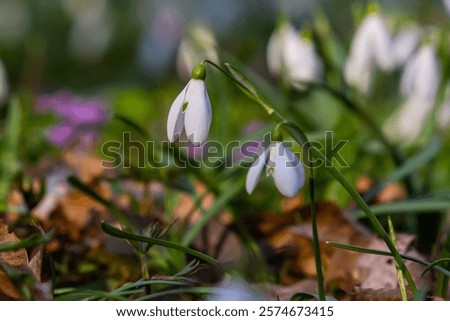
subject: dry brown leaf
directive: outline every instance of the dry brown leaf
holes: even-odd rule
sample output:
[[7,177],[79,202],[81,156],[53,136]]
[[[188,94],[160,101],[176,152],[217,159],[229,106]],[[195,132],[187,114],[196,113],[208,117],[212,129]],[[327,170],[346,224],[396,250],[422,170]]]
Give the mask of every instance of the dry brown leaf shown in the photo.
[[[20,249],[16,251],[6,251],[0,252],[0,263],[4,263],[16,268],[21,268],[27,266],[28,262],[28,258],[27,253],[25,249]],[[4,271],[0,268],[0,298],[3,297],[6,299],[12,299],[16,300],[20,299],[20,296],[16,289],[14,285]],[[0,219],[0,243],[7,243],[20,241],[14,233],[9,233],[8,226]]]
[[[16,251],[6,251],[0,252],[0,262],[5,263],[13,267],[19,268],[28,265],[28,256],[26,250],[22,248]],[[13,243],[21,240],[13,233],[9,233],[8,226],[4,222],[0,220],[0,243]]]
[[[309,206],[304,206],[299,209],[279,215],[265,214],[252,217],[248,222],[249,227],[263,242],[267,242],[274,251],[283,253],[288,262],[286,270],[282,272],[282,283],[291,284],[298,282],[304,276],[312,277],[316,275],[314,252],[312,244],[312,229]],[[321,249],[328,282],[348,282],[348,269],[343,276],[340,269],[333,269],[336,249],[325,245],[324,241],[331,240],[337,242],[363,245],[368,243],[371,235],[362,227],[346,215],[332,202],[321,201],[316,204],[318,229],[321,242]],[[342,253],[337,254],[343,259]],[[346,263],[340,262],[339,267]]]
[[[365,290],[365,289],[378,290],[391,290],[398,288],[398,284],[395,263],[391,257],[386,257],[362,253],[359,257],[357,263],[357,267],[360,273],[359,278],[359,288]],[[421,277],[424,267],[414,262],[406,261],[406,265],[417,285],[422,289],[427,290],[431,288],[432,284],[431,273]],[[424,258],[410,246],[416,237],[410,235],[399,233],[397,236],[397,241],[399,252],[404,253],[419,258]],[[367,248],[384,251],[389,251],[384,242],[377,238],[373,238],[371,242],[367,246]]]

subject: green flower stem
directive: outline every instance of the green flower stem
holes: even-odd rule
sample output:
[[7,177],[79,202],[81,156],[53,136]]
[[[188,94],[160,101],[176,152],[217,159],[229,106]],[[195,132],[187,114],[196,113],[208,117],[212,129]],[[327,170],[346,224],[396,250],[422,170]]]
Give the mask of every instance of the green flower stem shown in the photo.
[[[405,157],[395,146],[390,143],[372,116],[367,113],[365,109],[360,106],[346,95],[342,92],[324,83],[318,83],[316,84],[312,84],[313,87],[325,90],[330,94],[342,102],[345,108],[353,113],[363,121],[370,129],[387,150],[391,157],[396,167],[401,167],[405,161]],[[414,184],[411,175],[406,175],[403,179],[404,183],[409,195],[417,194],[417,189]]]
[[[239,82],[234,76],[215,64],[208,61],[205,61],[218,69],[228,77],[249,97],[261,106],[276,123],[281,123],[291,136],[296,141],[310,152],[317,158],[325,162],[325,167],[334,178],[343,186],[365,213],[378,235],[383,239],[393,256],[398,266],[404,275],[413,294],[418,290],[413,279],[395,245],[382,225],[372,212],[367,204],[349,182],[345,178],[340,171],[333,167],[332,161],[311,145],[308,140],[304,132],[294,123],[288,121],[274,109],[270,105],[264,98],[240,72],[239,75]],[[393,149],[386,139],[384,140],[395,160],[403,162],[403,158]],[[367,120],[369,120],[377,134],[383,137],[383,134],[376,124],[367,116]],[[318,239],[314,240],[317,253],[320,253],[320,249]],[[318,278],[322,275],[321,271],[317,274],[319,283],[323,285],[323,281]],[[237,69],[232,66],[233,72],[238,73]],[[311,215],[315,217],[313,205]],[[325,289],[319,287],[319,293]],[[321,269],[321,265],[316,267],[317,270]],[[324,298],[323,294],[320,299]]]

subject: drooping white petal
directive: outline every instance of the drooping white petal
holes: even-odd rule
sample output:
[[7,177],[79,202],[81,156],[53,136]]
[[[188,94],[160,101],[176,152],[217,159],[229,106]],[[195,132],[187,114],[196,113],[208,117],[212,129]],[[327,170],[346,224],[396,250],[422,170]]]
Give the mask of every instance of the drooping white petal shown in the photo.
[[347,83],[355,87],[359,91],[364,94],[369,91],[371,84],[373,72],[376,66],[385,71],[390,71],[395,65],[395,60],[392,51],[392,41],[384,19],[381,14],[370,14],[364,18],[353,38],[350,49],[350,52],[344,67],[344,76]]
[[356,88],[360,93],[364,94],[368,93],[372,83],[372,77],[374,69],[369,60],[366,60],[366,57],[360,55],[356,55],[350,57],[346,62],[344,66],[344,77],[347,83]]
[[286,62],[286,71],[289,80],[295,84],[295,82],[302,83],[311,83],[320,81],[322,77],[323,67],[322,62],[315,50],[313,42],[307,39],[299,38],[296,42],[296,47],[293,51],[289,61]]
[[187,90],[190,84],[189,82],[176,98],[172,104],[168,114],[167,127],[167,135],[170,142],[174,142],[177,138],[178,139],[182,132],[184,127],[184,119],[183,106],[185,99]]
[[391,36],[388,30],[387,25],[382,15],[378,14],[372,14],[367,17],[369,25],[369,34],[372,38],[371,44],[371,48],[369,48],[373,53],[375,61],[379,67],[384,71],[389,71],[393,69],[395,65],[395,62],[392,50],[392,43]]
[[427,118],[434,105],[434,101],[432,101],[427,98],[420,95],[413,95],[407,99],[404,104],[395,114],[391,116],[385,124],[383,129],[390,140],[397,142],[407,143],[405,144],[411,143],[418,138],[424,127]]
[[439,63],[434,46],[430,45],[425,45],[407,61],[401,80],[401,92],[406,97],[421,95],[424,99],[426,97],[431,100],[435,98],[439,85],[440,72],[439,67]]
[[404,64],[413,53],[416,48],[417,48],[422,37],[422,31],[419,27],[415,26],[408,26],[401,29],[396,35],[393,41],[393,52],[396,63],[399,66]]
[[276,186],[280,193],[287,197],[294,197],[305,182],[305,174],[303,166],[299,159],[294,154],[290,149],[286,148],[282,142],[277,142],[270,147],[270,160],[274,165],[272,174]]
[[267,156],[269,152],[269,148],[265,148],[263,151],[253,163],[249,169],[246,179],[246,190],[248,194],[252,194],[259,180],[262,171],[265,166],[266,166],[266,162]]
[[267,47],[266,56],[266,61],[269,72],[273,75],[278,75],[281,73],[282,65],[282,52],[283,34],[285,26],[279,28],[281,29],[276,29],[272,34],[269,39]]
[[184,123],[185,127],[185,131],[188,138],[195,146],[201,145],[207,138],[211,123],[211,104],[203,80],[196,79],[192,79],[187,90],[186,95],[185,102],[187,102],[187,107],[186,107]]

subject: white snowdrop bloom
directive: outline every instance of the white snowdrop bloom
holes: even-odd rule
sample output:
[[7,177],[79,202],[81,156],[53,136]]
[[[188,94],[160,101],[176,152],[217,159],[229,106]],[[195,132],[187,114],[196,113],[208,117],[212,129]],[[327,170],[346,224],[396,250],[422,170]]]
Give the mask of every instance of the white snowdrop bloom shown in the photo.
[[280,193],[287,197],[294,197],[305,183],[305,174],[303,166],[300,161],[290,149],[285,147],[282,142],[275,142],[266,147],[249,169],[246,180],[246,189],[249,194],[252,194],[259,180],[262,171],[265,167],[267,176],[272,176],[276,186]]
[[367,93],[370,88],[372,75],[374,70],[374,65],[386,72],[392,70],[396,64],[392,50],[392,43],[391,36],[388,30],[384,17],[378,13],[371,13],[363,19],[352,41],[349,56],[344,67],[344,76],[347,82],[363,93]]
[[417,48],[423,35],[422,31],[419,27],[415,26],[408,26],[401,29],[395,36],[393,40],[393,52],[397,66],[400,66],[404,64]]
[[202,65],[197,65],[192,72],[193,77],[173,102],[168,115],[167,126],[167,133],[169,141],[172,142],[179,138],[184,128],[187,138],[196,146],[201,145],[207,138],[211,123],[212,114],[210,100],[205,87],[204,81],[206,74],[206,68]]
[[402,75],[400,88],[402,93],[405,97],[409,97],[413,95],[434,100],[439,86],[440,70],[438,58],[436,52],[436,48],[430,44],[425,44],[407,61]]
[[282,76],[289,83],[303,90],[305,83],[311,83],[320,81],[323,73],[323,65],[321,60],[315,49],[313,41],[307,37],[299,35],[297,31],[289,24],[285,23],[280,26],[271,36],[268,43],[266,56],[269,72],[277,76]]
[[0,105],[2,105],[7,99],[8,94],[9,90],[7,75],[5,68],[1,60],[0,61]]
[[406,62],[401,79],[400,90],[406,100],[403,106],[389,118],[384,127],[385,132],[391,140],[406,143],[411,143],[417,139],[422,131],[429,115],[434,106],[437,92],[439,88],[440,70],[439,63],[435,47],[430,44],[425,44]]
[[391,141],[400,142],[406,144],[411,143],[418,139],[423,129],[430,112],[433,109],[434,101],[427,98],[419,94],[420,95],[411,95],[396,113],[388,119],[383,128],[384,131]]
[[204,25],[199,24],[195,24],[189,27],[187,37],[182,39],[178,48],[177,57],[177,71],[180,77],[184,79],[188,79],[192,70],[198,62],[207,59],[217,63],[219,62],[219,56],[217,50],[217,42],[214,33]]

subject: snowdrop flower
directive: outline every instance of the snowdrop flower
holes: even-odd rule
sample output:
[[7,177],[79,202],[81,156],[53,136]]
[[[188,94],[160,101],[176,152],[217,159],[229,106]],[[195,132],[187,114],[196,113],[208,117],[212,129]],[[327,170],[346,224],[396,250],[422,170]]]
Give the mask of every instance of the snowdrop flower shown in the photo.
[[194,68],[198,61],[205,59],[207,59],[217,63],[220,60],[216,49],[217,45],[216,39],[214,34],[210,29],[203,25],[195,24],[188,29],[188,37],[182,39],[178,49],[177,58],[177,71],[180,77],[187,79],[190,75],[190,71]]
[[6,101],[8,94],[8,83],[6,71],[4,66],[1,60],[0,61],[0,105],[1,105]]
[[386,123],[383,129],[392,140],[410,143],[414,141],[420,134],[424,126],[426,120],[435,103],[435,98],[439,87],[440,69],[435,47],[430,44],[425,44],[407,61],[402,75],[400,87],[401,93],[406,99],[404,104]]
[[369,91],[371,84],[372,76],[375,66],[386,72],[392,70],[396,64],[392,52],[392,41],[384,17],[378,12],[378,8],[372,8],[370,13],[364,18],[352,40],[349,56],[344,67],[344,77],[348,83],[364,94]]
[[205,66],[201,64],[194,67],[192,74],[192,78],[173,102],[169,112],[167,123],[167,133],[169,141],[172,142],[179,138],[184,129],[189,140],[196,146],[201,145],[207,138],[211,123],[211,106],[204,82],[206,74],[206,70]]
[[423,33],[419,27],[415,26],[408,26],[403,28],[398,32],[394,38],[393,43],[393,53],[397,66],[402,66],[414,52],[418,46],[422,37]]
[[286,81],[299,89],[305,89],[304,83],[311,83],[320,81],[323,73],[323,65],[321,60],[315,49],[314,44],[310,36],[306,33],[299,35],[295,29],[288,23],[284,23],[273,33],[269,40],[267,50],[267,64],[270,73],[277,76],[282,75]]
[[305,182],[305,174],[304,169],[300,161],[290,149],[286,148],[282,142],[274,142],[265,148],[249,169],[246,180],[246,189],[249,194],[252,194],[259,180],[262,171],[265,167],[267,176],[272,176],[275,182],[275,184],[280,193],[287,197],[294,197]]

